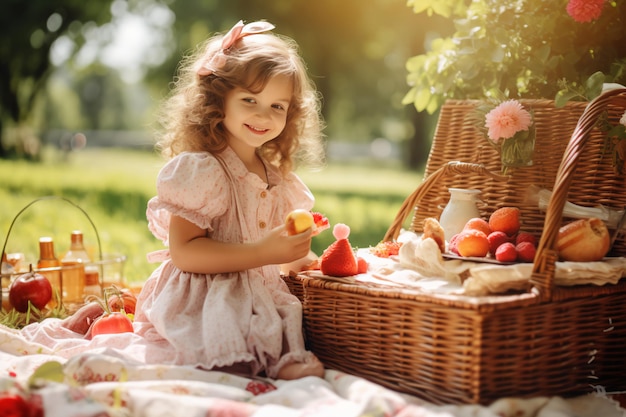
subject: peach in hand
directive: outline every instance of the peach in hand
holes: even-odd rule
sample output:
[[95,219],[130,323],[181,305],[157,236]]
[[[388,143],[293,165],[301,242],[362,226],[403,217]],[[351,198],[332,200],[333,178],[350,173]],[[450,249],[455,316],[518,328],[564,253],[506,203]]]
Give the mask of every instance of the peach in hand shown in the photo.
[[295,209],[288,214],[285,220],[285,224],[288,235],[293,235],[301,233],[314,226],[314,220],[313,216],[311,212],[303,209]]

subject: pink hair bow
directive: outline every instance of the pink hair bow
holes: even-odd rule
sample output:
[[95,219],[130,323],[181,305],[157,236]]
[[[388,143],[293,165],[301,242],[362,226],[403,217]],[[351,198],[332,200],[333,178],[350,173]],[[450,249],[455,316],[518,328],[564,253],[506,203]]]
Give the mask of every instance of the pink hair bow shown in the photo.
[[270,31],[276,27],[272,24],[264,21],[260,21],[244,24],[241,20],[236,24],[227,32],[222,41],[221,49],[215,54],[211,56],[205,56],[196,73],[201,76],[206,76],[212,74],[215,70],[220,68],[224,65],[226,58],[224,52],[230,48],[240,39],[246,36]]

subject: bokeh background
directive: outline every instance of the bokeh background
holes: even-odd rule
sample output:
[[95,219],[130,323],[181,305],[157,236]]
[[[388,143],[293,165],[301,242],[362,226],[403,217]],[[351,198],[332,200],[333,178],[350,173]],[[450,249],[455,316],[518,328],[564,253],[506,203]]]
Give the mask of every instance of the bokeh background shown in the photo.
[[425,13],[417,14],[402,0],[342,1],[264,0],[101,0],[94,2],[75,0],[4,0],[1,18],[0,76],[2,138],[0,157],[23,156],[36,159],[42,143],[65,148],[83,146],[82,137],[76,143],[75,133],[84,132],[87,146],[150,147],[155,104],[166,94],[181,57],[214,32],[228,30],[237,20],[251,21],[265,19],[275,24],[279,33],[292,37],[298,42],[311,74],[323,96],[330,159],[374,155],[379,159],[396,158],[406,166],[417,168],[425,161],[433,118],[416,112],[412,106],[401,105],[401,101],[407,90],[405,65],[408,58],[424,52],[427,39],[448,34],[452,29],[449,22]]
[[[268,20],[276,25],[276,32],[295,38],[323,99],[328,166],[320,172],[301,172],[317,198],[316,209],[328,216],[332,224],[342,222],[352,226],[351,242],[356,248],[378,244],[403,200],[418,185],[427,156],[437,116],[418,113],[413,106],[401,104],[408,90],[406,60],[425,51],[429,40],[453,32],[450,22],[426,13],[416,14],[404,0],[315,0],[97,0],[3,0],[0,18],[0,242],[8,253],[25,253],[25,263],[37,261],[39,236],[54,236],[58,257],[67,250],[71,229],[82,229],[95,257],[99,251],[127,256],[126,274],[132,281],[143,281],[156,266],[147,264],[144,254],[163,247],[148,231],[145,216],[146,201],[155,193],[154,181],[162,162],[153,150],[156,108],[168,91],[181,58],[212,33],[226,31],[238,21]],[[42,201],[20,212],[33,201],[48,194],[69,199],[89,213],[100,234],[95,237],[84,215],[62,201]],[[319,253],[333,241],[330,231],[314,239],[314,250]]]

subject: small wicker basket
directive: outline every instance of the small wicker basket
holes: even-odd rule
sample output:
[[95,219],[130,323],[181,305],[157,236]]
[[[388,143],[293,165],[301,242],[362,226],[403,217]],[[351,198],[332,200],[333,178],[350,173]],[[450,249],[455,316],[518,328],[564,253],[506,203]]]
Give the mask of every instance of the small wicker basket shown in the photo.
[[[442,108],[423,182],[404,202],[384,239],[395,239],[406,219],[412,218],[410,229],[420,233],[424,217],[438,217],[449,196],[448,187],[481,189],[484,216],[501,206],[516,206],[521,209],[524,229],[541,236],[528,291],[520,294],[477,297],[423,293],[416,289],[345,284],[302,275],[293,276],[287,282],[292,288],[301,285],[304,314],[304,329],[309,348],[329,367],[364,377],[388,387],[418,396],[435,403],[489,403],[499,398],[512,396],[575,395],[597,390],[622,391],[626,389],[626,279],[615,285],[563,287],[555,286],[556,239],[560,226],[568,220],[562,217],[565,200],[584,206],[604,205],[622,210],[626,205],[625,177],[616,175],[604,150],[604,137],[595,124],[603,112],[613,121],[618,120],[626,108],[626,88],[607,92],[588,104],[574,102],[558,110],[550,100],[522,100],[523,106],[533,109],[537,135],[533,166],[515,169],[504,181],[500,175],[500,162],[497,152],[487,145],[468,118],[478,101],[449,101]],[[531,184],[553,190],[547,213],[526,201],[525,192]],[[624,237],[618,236],[611,255],[623,257],[626,253]]]
[[[97,245],[97,258],[83,266],[91,266],[97,268],[100,282],[99,283],[101,288],[110,285],[124,286],[124,279],[123,270],[126,259],[125,255],[117,254],[103,254],[98,230],[88,213],[78,205],[65,197],[51,195],[49,196],[43,196],[35,199],[25,206],[14,216],[6,235],[1,254],[3,259],[6,252],[6,248],[17,220],[24,213],[33,205],[48,201],[58,201],[68,204],[82,213],[93,229]],[[59,273],[61,278],[59,289],[61,301],[68,313],[74,313],[82,304],[67,303],[63,296],[63,273],[80,268],[75,265],[61,265],[63,266],[44,268],[33,268],[33,272],[40,272],[45,274],[46,272]],[[0,282],[2,290],[0,297],[3,307],[9,307],[8,299],[11,282],[26,271],[0,272]],[[98,295],[102,296],[102,292]]]

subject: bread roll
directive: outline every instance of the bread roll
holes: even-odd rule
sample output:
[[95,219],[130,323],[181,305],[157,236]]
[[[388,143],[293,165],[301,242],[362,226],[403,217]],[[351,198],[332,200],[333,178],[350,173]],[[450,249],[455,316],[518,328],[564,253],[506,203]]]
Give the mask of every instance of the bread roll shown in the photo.
[[422,235],[422,239],[431,238],[436,242],[441,252],[444,253],[445,251],[445,234],[444,230],[437,219],[429,217],[424,219],[423,227],[424,231]]
[[609,231],[603,221],[597,218],[578,219],[577,220],[563,226],[559,230],[557,240],[557,248],[559,255],[559,259],[563,261],[584,262],[601,261],[609,251],[610,241]]

